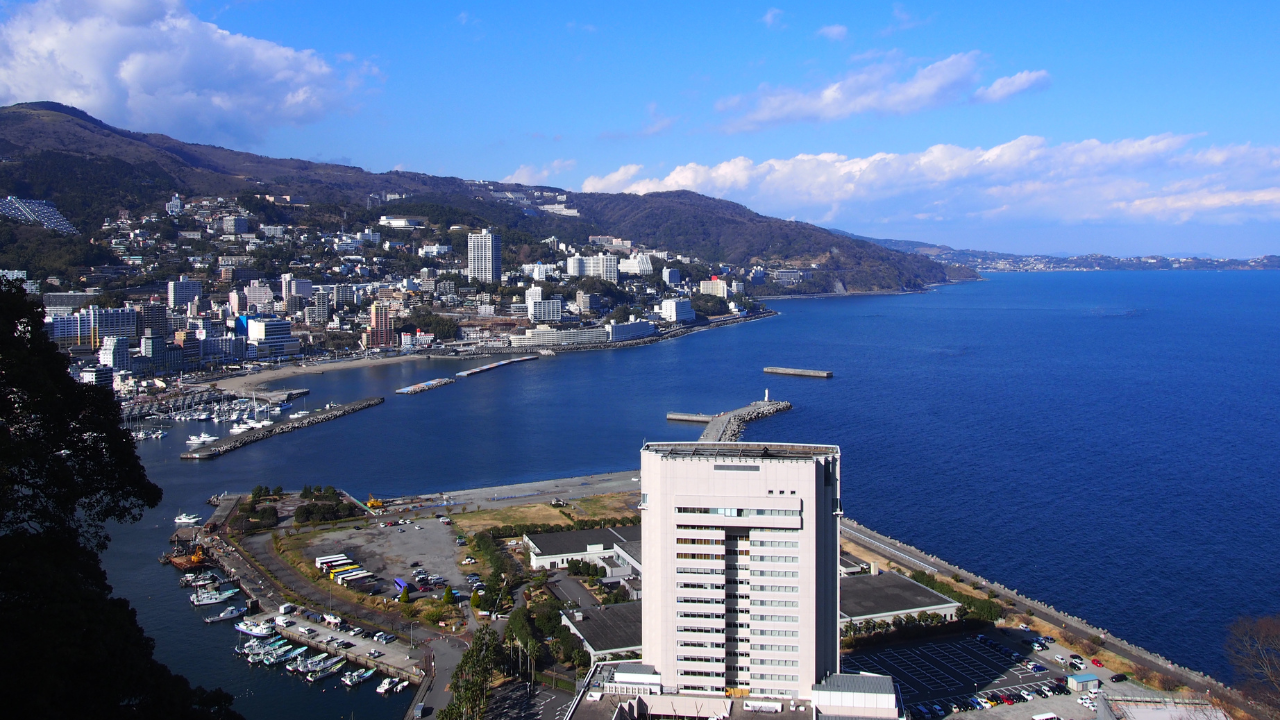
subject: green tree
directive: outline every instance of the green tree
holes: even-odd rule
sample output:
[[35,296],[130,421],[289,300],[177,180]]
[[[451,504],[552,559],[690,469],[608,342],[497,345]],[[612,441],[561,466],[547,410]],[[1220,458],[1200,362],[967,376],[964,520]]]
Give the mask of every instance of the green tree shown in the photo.
[[[0,613],[9,618],[55,617],[57,622],[13,624],[8,637],[27,649],[23,662],[8,667],[5,681],[24,690],[7,700],[8,713],[23,717],[238,718],[226,693],[195,688],[152,658],[153,642],[144,635],[127,600],[112,597],[98,554],[108,546],[107,523],[133,523],[161,501],[161,489],[148,480],[128,431],[121,427],[120,408],[109,390],[75,382],[68,372],[68,360],[44,334],[44,309],[26,296],[19,283],[0,283],[0,445]],[[87,674],[77,679],[76,692],[68,693],[62,678],[47,670],[64,662],[65,648],[74,647],[79,660],[111,671]]]

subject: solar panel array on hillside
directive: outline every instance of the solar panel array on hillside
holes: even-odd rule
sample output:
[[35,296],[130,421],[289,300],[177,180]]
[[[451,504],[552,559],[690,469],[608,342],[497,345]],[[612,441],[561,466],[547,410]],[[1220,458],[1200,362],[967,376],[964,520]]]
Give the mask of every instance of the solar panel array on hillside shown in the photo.
[[0,215],[24,222],[38,222],[48,229],[67,234],[79,234],[78,230],[60,213],[52,203],[45,201],[20,199],[12,196],[0,199]]

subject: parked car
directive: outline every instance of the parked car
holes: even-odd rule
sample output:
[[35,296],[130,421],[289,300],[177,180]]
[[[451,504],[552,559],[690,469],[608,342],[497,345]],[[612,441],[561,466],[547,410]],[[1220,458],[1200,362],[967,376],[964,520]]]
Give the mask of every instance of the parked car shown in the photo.
[[1100,668],[1104,666],[1102,662],[1095,658],[1091,660],[1091,661],[1093,665]]
[[1020,691],[1021,696],[1027,700],[1031,700],[1035,698],[1035,695],[1029,689],[1024,689]]
[[1081,656],[1077,654],[1073,654],[1069,655],[1070,659],[1075,660],[1083,660],[1082,656]]
[[1118,683],[1127,681],[1127,675],[1122,673],[1118,673],[1111,676],[1109,680],[1113,683]]
[[1054,654],[1054,660],[1061,665],[1065,665],[1067,662],[1066,658],[1059,654]]

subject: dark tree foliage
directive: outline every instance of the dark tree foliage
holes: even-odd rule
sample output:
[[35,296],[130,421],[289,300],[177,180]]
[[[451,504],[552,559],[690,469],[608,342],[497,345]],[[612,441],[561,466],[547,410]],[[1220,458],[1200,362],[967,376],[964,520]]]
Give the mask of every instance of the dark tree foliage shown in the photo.
[[0,471],[4,480],[0,495],[0,535],[20,531],[69,535],[90,550],[101,552],[109,539],[104,526],[110,521],[128,523],[139,521],[143,512],[159,503],[162,491],[148,480],[128,430],[120,426],[120,409],[110,390],[77,382],[68,372],[69,361],[45,335],[43,311],[40,303],[28,300],[20,285],[8,282],[0,290],[0,384],[5,402],[0,403]]
[[1227,656],[1234,669],[1237,688],[1258,705],[1259,713],[1270,718],[1280,718],[1280,615],[1258,617],[1241,617],[1230,626],[1225,648]]
[[450,318],[434,314],[424,306],[417,306],[410,315],[407,323],[397,330],[401,332],[411,332],[416,329],[420,329],[428,333],[434,333],[436,340],[451,340],[457,337],[459,330],[458,323]]
[[26,225],[4,218],[0,218],[0,268],[27,271],[29,279],[40,280],[50,276],[67,277],[69,268],[78,267],[119,264],[119,260],[106,245],[91,244],[84,235],[70,236],[46,229],[38,225]]
[[339,503],[317,502],[299,506],[295,512],[295,522],[299,523],[318,522],[330,522],[359,516],[363,514],[361,510],[351,503]]
[[[6,639],[22,652],[6,654],[2,671],[8,689],[5,712],[15,717],[66,718],[237,718],[228,693],[195,689],[152,658],[153,642],[144,635],[128,602],[112,596],[98,556],[108,543],[107,522],[135,522],[160,501],[162,490],[148,480],[127,431],[120,427],[120,409],[109,390],[77,383],[67,372],[68,361],[43,334],[43,307],[28,298],[16,282],[0,284],[0,481],[0,616],[11,619]],[[70,658],[79,669],[71,680],[56,668],[66,668]]]
[[46,151],[24,157],[18,162],[0,164],[0,195],[13,195],[24,198],[52,201],[63,215],[84,234],[100,227],[104,218],[114,218],[119,209],[137,211],[163,204],[173,192],[182,192],[182,186],[155,162],[133,164],[114,158],[99,157],[89,158],[64,152]]

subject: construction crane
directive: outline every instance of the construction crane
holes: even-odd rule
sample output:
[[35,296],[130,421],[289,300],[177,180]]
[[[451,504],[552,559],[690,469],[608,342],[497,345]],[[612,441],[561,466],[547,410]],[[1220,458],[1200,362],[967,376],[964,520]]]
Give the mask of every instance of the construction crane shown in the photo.
[[366,505],[371,509],[375,509],[382,508],[384,504],[383,501],[376,499],[370,492]]

